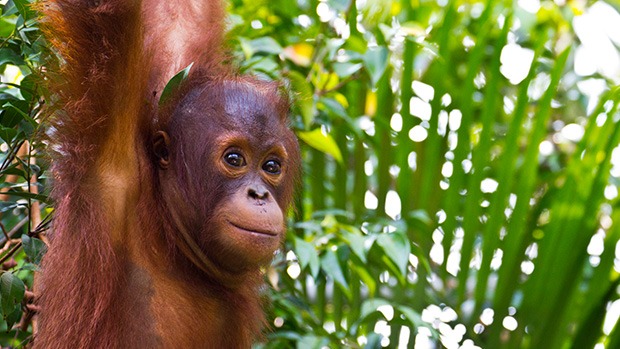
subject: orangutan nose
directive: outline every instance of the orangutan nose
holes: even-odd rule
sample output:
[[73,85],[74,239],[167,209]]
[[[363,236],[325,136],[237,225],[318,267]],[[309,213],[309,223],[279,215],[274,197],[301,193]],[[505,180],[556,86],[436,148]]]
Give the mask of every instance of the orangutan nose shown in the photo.
[[251,185],[248,189],[248,197],[255,200],[266,200],[269,196],[269,192],[266,187],[260,184],[256,185]]

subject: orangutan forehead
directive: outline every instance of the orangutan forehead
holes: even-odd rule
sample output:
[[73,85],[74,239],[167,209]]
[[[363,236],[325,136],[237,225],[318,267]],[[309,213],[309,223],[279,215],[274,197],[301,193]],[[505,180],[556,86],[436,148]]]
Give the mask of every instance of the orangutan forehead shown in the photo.
[[183,100],[177,109],[174,118],[178,122],[187,122],[199,125],[215,126],[224,129],[241,129],[251,132],[257,132],[263,129],[279,130],[283,128],[283,122],[286,118],[288,110],[288,105],[286,101],[278,92],[277,86],[273,84],[259,81],[232,80],[208,84],[192,90]]

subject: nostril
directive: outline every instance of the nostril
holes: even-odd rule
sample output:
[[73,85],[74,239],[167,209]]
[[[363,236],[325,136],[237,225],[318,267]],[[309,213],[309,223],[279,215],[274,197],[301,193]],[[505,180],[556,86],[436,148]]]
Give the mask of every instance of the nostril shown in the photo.
[[249,188],[248,191],[248,196],[253,199],[259,200],[263,200],[269,197],[269,193],[266,189],[262,188],[254,189],[256,188]]

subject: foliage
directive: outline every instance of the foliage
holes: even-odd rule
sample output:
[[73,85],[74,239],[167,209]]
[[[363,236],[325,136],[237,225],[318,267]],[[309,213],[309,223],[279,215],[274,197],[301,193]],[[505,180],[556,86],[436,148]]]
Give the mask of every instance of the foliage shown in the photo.
[[[305,170],[285,247],[268,270],[271,329],[262,348],[379,347],[465,347],[474,345],[491,348],[592,348],[598,343],[611,348],[620,346],[620,326],[610,309],[619,304],[616,245],[620,236],[618,193],[620,173],[619,78],[600,70],[578,75],[575,68],[583,43],[575,30],[575,18],[589,10],[580,2],[543,1],[539,9],[529,12],[511,2],[503,1],[305,0],[231,0],[230,41],[242,70],[286,82],[293,98],[292,123],[302,143]],[[1,247],[0,304],[0,345],[18,347],[30,336],[28,303],[33,274],[44,250],[42,235],[50,220],[51,209],[47,200],[43,133],[39,128],[43,92],[38,84],[45,50],[29,0],[9,0],[2,6],[0,60],[0,178]],[[582,86],[597,83],[603,93],[593,94]],[[515,62],[516,52],[530,62]],[[569,137],[570,130],[581,130],[577,137]],[[515,65],[525,70],[516,75]]]
[[50,209],[47,205],[47,197],[44,193],[45,176],[43,169],[47,167],[41,157],[44,146],[39,130],[41,103],[40,72],[42,68],[42,55],[45,51],[45,44],[38,30],[38,18],[27,0],[10,0],[1,6],[0,25],[0,70],[2,77],[0,88],[0,175],[2,181],[0,188],[0,227],[2,231],[0,238],[0,345],[14,347],[21,346],[30,335],[32,314],[25,305],[31,298],[25,290],[32,287],[33,272],[39,262],[45,247],[39,237],[49,222]]
[[[612,313],[609,320],[613,329],[602,330],[609,305],[618,299],[615,249],[619,232],[617,207],[619,123],[617,76],[595,72],[577,75],[575,67],[581,44],[572,20],[588,9],[574,2],[561,5],[545,0],[537,10],[528,12],[512,2],[447,1],[443,4],[427,1],[233,1],[233,38],[237,38],[243,68],[274,78],[288,80],[295,100],[294,122],[304,146],[305,173],[297,207],[294,227],[271,272],[273,328],[265,347],[413,347],[476,345],[493,348],[587,348],[599,343],[614,347],[620,333]],[[603,85],[604,94],[596,96],[579,86],[596,80]],[[515,49],[527,52],[532,63],[516,64]],[[583,135],[566,138],[571,128],[583,129]],[[522,67],[521,77],[514,77],[509,70]]]

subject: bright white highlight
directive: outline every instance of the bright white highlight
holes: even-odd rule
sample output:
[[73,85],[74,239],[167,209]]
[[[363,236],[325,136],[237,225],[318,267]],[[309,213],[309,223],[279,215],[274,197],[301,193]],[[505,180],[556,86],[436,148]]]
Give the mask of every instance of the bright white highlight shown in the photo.
[[396,220],[401,213],[401,199],[396,191],[390,190],[386,196],[386,205],[385,210],[387,215]]
[[561,134],[564,138],[573,142],[579,142],[582,138],[584,134],[584,128],[580,125],[572,123],[563,127]]
[[369,209],[373,209],[371,210],[377,209],[378,205],[378,200],[376,196],[370,191],[366,191],[365,196],[364,203],[366,208]]
[[424,101],[426,102],[430,102],[434,97],[434,90],[432,86],[426,84],[416,80],[412,82],[412,88],[414,93],[418,96]]
[[429,121],[431,117],[432,110],[431,105],[427,102],[418,97],[412,97],[410,101],[410,108],[411,114],[419,118],[424,121]]
[[411,129],[409,133],[409,137],[412,141],[416,142],[420,142],[424,141],[427,137],[428,136],[428,132],[425,128],[420,125],[416,125]]
[[517,85],[526,78],[534,58],[534,51],[530,49],[526,49],[515,43],[505,45],[502,50],[500,58],[501,64],[500,71],[512,84]]
[[485,178],[481,183],[481,184],[480,188],[483,193],[492,193],[496,191],[498,186],[498,182],[495,180],[491,178]]

